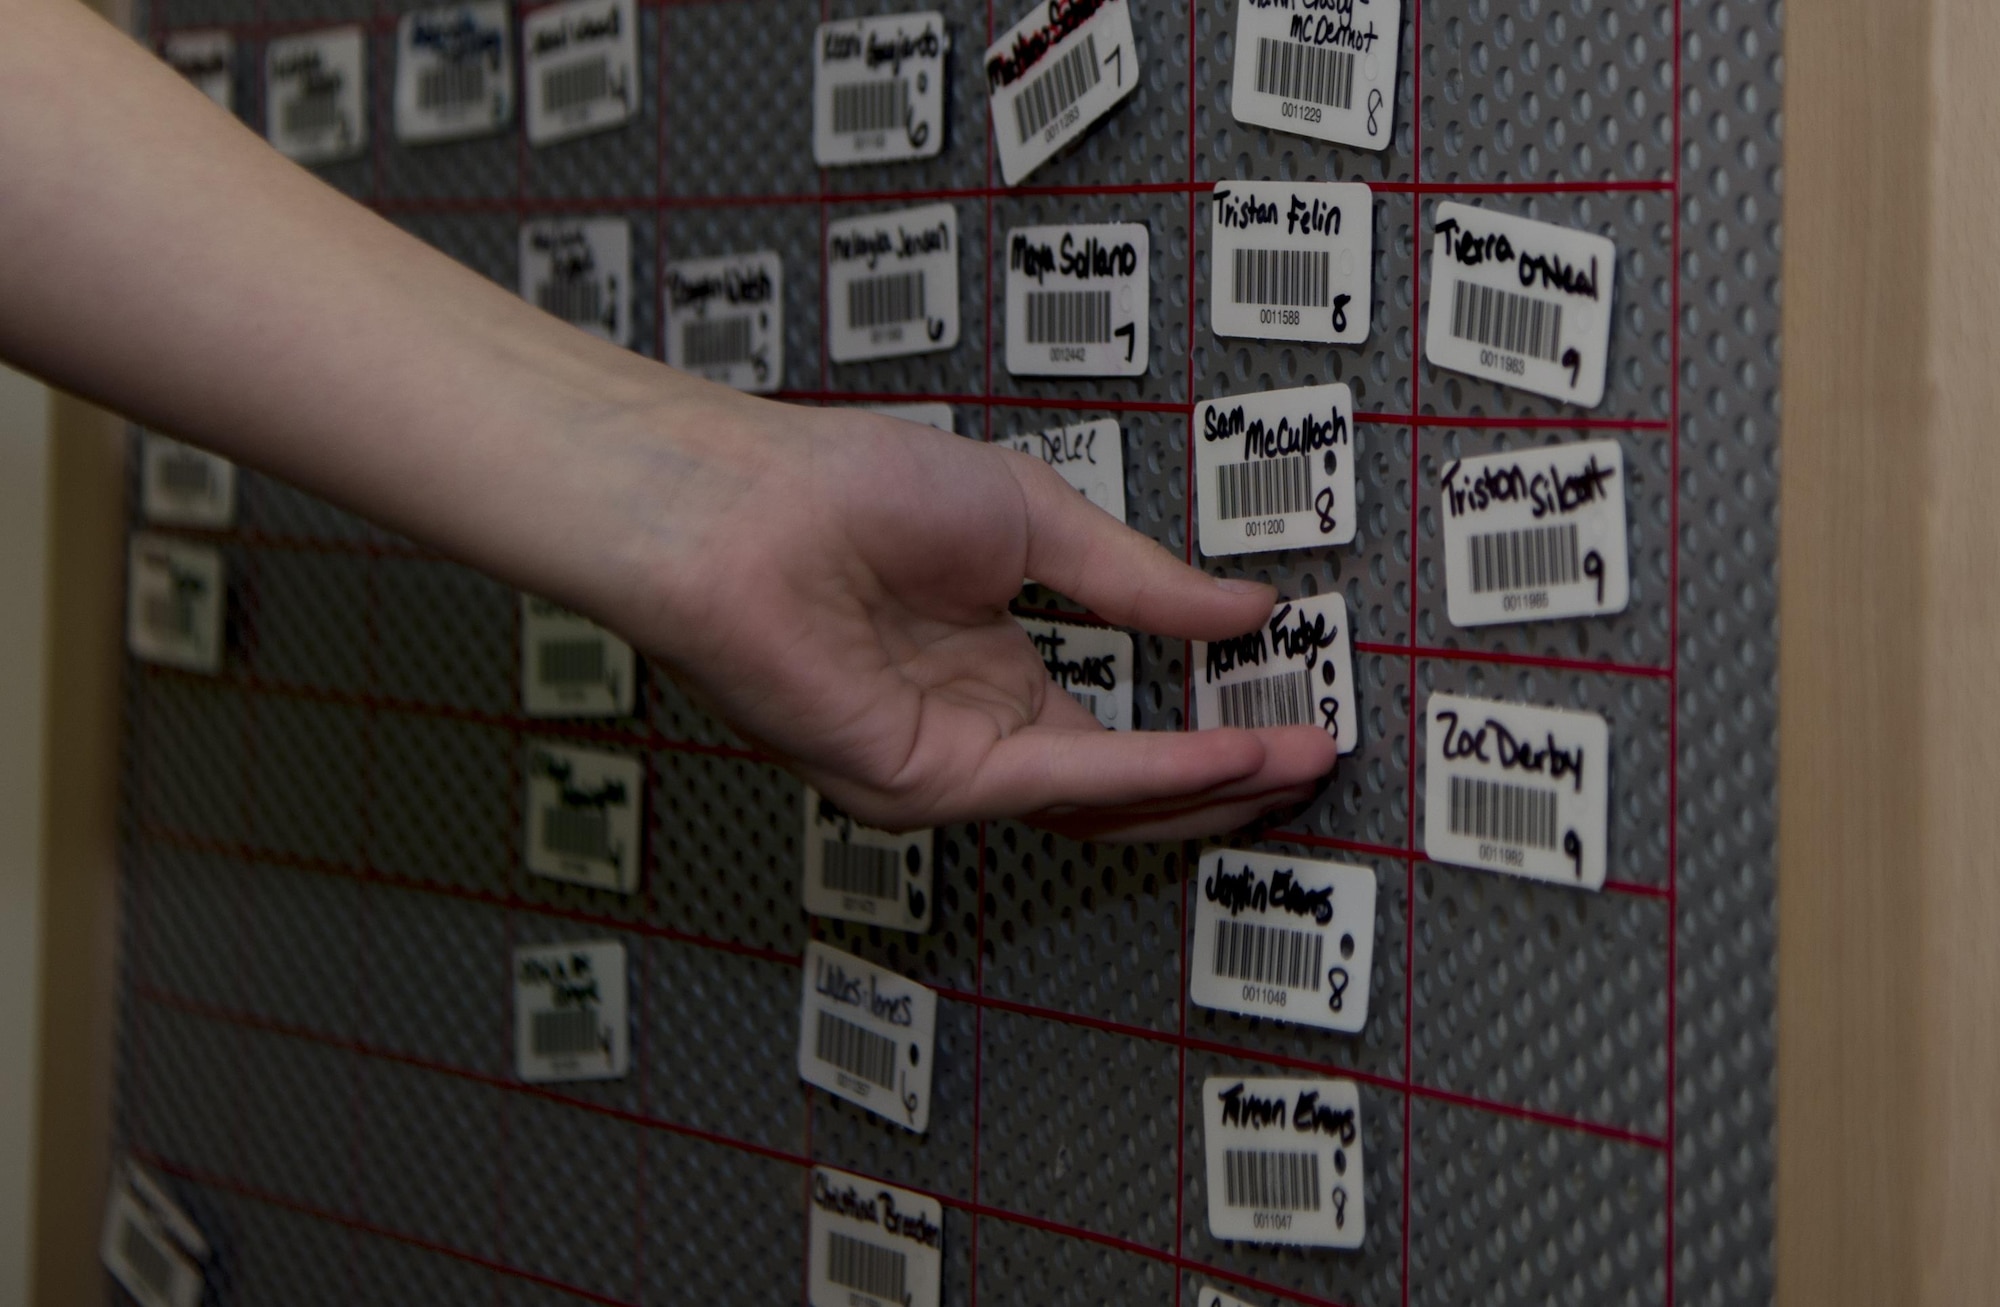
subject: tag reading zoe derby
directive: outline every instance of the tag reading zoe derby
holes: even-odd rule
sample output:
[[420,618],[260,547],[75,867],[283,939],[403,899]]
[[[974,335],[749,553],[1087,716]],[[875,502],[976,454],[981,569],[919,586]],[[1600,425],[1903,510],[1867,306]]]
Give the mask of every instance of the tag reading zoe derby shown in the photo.
[[1606,720],[1595,714],[1433,693],[1427,708],[1425,850],[1435,860],[1596,890],[1606,877],[1609,741]]

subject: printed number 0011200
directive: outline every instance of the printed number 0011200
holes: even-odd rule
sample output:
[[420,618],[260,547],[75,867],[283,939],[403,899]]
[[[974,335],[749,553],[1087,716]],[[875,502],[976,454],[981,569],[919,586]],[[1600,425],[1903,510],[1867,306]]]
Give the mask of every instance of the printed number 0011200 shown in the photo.
[[1282,535],[1285,530],[1285,521],[1282,517],[1245,522],[1244,527],[1245,537],[1269,536]]

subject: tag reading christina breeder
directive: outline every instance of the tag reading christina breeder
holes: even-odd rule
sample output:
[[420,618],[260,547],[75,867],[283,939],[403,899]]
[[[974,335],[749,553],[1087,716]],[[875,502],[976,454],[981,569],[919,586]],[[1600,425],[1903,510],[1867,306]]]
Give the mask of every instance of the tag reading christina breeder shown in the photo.
[[630,1066],[626,946],[618,940],[523,946],[513,953],[517,1075],[528,1083],[614,1079],[624,1076]]
[[1098,420],[1004,437],[997,443],[1041,459],[1087,498],[1122,523],[1126,516],[1122,431],[1114,418]]
[[1427,707],[1425,851],[1434,860],[1595,890],[1606,880],[1609,741],[1607,722],[1595,714],[1433,693]]
[[1070,694],[1108,730],[1133,730],[1134,641],[1128,633],[1108,628],[1017,617],[1058,688]]
[[631,238],[629,222],[622,218],[569,219],[533,219],[520,228],[519,287],[521,296],[557,317],[623,348],[631,345]]
[[1209,557],[1344,544],[1353,540],[1357,523],[1351,390],[1342,383],[1205,401],[1197,405],[1192,420],[1196,462],[1199,539],[1203,554]]
[[928,1129],[937,995],[927,987],[816,941],[806,945],[797,1068],[802,1079],[920,1135]]
[[1328,1079],[1208,1077],[1202,1090],[1209,1227],[1214,1237],[1272,1244],[1344,1248],[1359,1248],[1365,1232],[1364,1176],[1359,1094],[1353,1081]]
[[1344,597],[1336,592],[1308,599],[1282,600],[1264,626],[1245,635],[1215,642],[1193,642],[1193,660],[1200,668],[1194,688],[1197,728],[1317,725],[1335,738],[1339,753],[1351,753],[1359,744],[1359,725],[1352,668],[1351,640]]
[[302,164],[324,164],[361,155],[368,140],[368,102],[364,37],[358,25],[274,38],[265,49],[266,138],[282,153]]
[[932,829],[897,834],[861,824],[827,798],[809,787],[804,790],[803,900],[806,911],[820,915],[916,932],[928,931],[932,917]]
[[939,11],[829,21],[818,26],[814,50],[814,156],[821,167],[917,159],[936,156],[943,147],[945,60],[950,48],[950,34]]
[[985,52],[984,67],[991,98],[991,118],[1004,183],[1013,186],[1077,138],[1137,87],[1140,73],[1127,0],[1045,0],[1031,8],[1018,23]]
[[1400,0],[1239,0],[1231,112],[1239,122],[1374,150],[1386,149],[1392,137],[1399,46]]
[[1213,331],[1220,336],[1352,344],[1365,340],[1370,330],[1373,220],[1372,191],[1361,183],[1227,181],[1216,185],[1211,198],[1211,244],[1210,315]]
[[638,888],[641,821],[644,771],[638,758],[541,742],[528,746],[527,871],[553,879],[628,894]]
[[1622,611],[1628,604],[1629,574],[1622,446],[1614,440],[1526,449],[1452,461],[1440,473],[1449,618],[1459,627],[1609,614]]
[[1189,996],[1199,1006],[1351,1033],[1365,1026],[1369,1000],[1376,891],[1375,874],[1366,868],[1280,855],[1212,849],[1201,859]]
[[1008,232],[1006,295],[1006,365],[1011,374],[1035,376],[1138,376],[1146,371],[1149,348],[1149,234],[1142,223],[1017,228]]
[[674,262],[666,265],[666,340],[668,364],[745,391],[765,394],[779,389],[784,376],[783,277],[781,256],[769,250],[751,253]]
[[941,1289],[943,1208],[938,1200],[825,1166],[813,1168],[809,1209],[808,1298],[812,1307],[939,1307]]
[[960,335],[958,214],[954,205],[946,203],[905,210],[846,218],[828,225],[826,242],[829,357],[837,364],[948,350],[956,346]]

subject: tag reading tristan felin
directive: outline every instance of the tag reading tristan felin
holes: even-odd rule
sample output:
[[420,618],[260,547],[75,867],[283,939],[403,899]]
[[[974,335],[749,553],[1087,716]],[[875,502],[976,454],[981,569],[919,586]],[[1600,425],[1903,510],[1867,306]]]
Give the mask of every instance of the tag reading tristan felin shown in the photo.
[[521,678],[523,712],[533,717],[611,717],[631,715],[635,701],[636,658],[630,646],[593,622],[543,598],[525,594],[521,598]]
[[845,363],[948,350],[956,346],[960,335],[958,214],[955,205],[944,203],[906,210],[857,216],[830,223],[826,237],[828,348],[831,361]]
[[527,870],[539,876],[625,894],[632,893],[638,886],[644,770],[638,758],[535,741],[528,748]]
[[216,548],[141,532],[130,539],[128,563],[127,643],[130,653],[139,660],[211,675],[220,671],[222,657],[225,586],[224,560]]
[[223,29],[173,32],[163,41],[162,58],[177,72],[190,81],[216,104],[227,112],[234,112],[234,43],[231,34]]
[[527,1083],[616,1079],[624,1076],[630,1067],[626,947],[619,941],[567,942],[516,948],[512,954],[517,1076]]
[[1231,112],[1240,122],[1372,150],[1386,149],[1392,136],[1400,34],[1401,0],[1239,0]]
[[1616,439],[1505,452],[1448,462],[1440,474],[1449,618],[1460,627],[1610,614],[1622,611],[1629,601],[1629,571],[1622,448]]
[[937,995],[930,988],[815,941],[808,943],[804,957],[798,1068],[802,1079],[920,1135],[928,1129]]
[[824,167],[908,160],[936,156],[943,148],[945,60],[950,48],[950,35],[941,12],[926,11],[821,23],[814,45],[814,157]]
[[229,460],[149,431],[143,438],[141,474],[141,497],[144,516],[155,524],[215,529],[228,528],[235,516],[236,468]]
[[635,0],[572,0],[531,11],[522,20],[523,66],[526,96],[526,133],[530,144],[540,146],[615,127],[636,115],[640,101]]
[[1296,1246],[1358,1248],[1365,1234],[1364,1175],[1358,1091],[1353,1081],[1331,1079],[1207,1077],[1202,1088],[1209,1228],[1216,1238]]
[[1376,892],[1375,874],[1364,867],[1279,855],[1212,848],[1201,860],[1192,952],[1191,1000],[1203,1007],[1356,1034],[1365,1026],[1369,1002]]
[[513,117],[514,86],[509,9],[504,0],[474,2],[407,13],[399,20],[394,105],[396,136],[405,145],[441,142],[500,132]]
[[932,853],[935,833],[929,829],[897,834],[861,824],[823,795],[808,787],[804,790],[803,901],[806,912],[914,932],[928,931],[932,917]]
[[1133,684],[1134,680],[1134,642],[1128,633],[1110,628],[1072,624],[1017,616],[1016,620],[1027,634],[1056,686],[1071,695],[1108,730],[1130,730],[1134,728]]
[[1596,890],[1606,878],[1609,742],[1607,722],[1595,714],[1433,693],[1427,707],[1425,851],[1434,860]]
[[1208,557],[1347,544],[1354,539],[1357,522],[1352,397],[1348,385],[1339,383],[1202,401],[1192,417],[1196,464],[1199,540],[1203,554]]
[[520,295],[552,315],[621,347],[631,346],[631,230],[624,218],[556,219],[531,220],[521,226],[519,255]]
[[1370,330],[1373,220],[1372,193],[1366,184],[1256,181],[1218,182],[1211,196],[1211,242],[1210,319],[1218,336],[1351,344],[1365,340]]
[[355,157],[363,152],[368,139],[367,90],[363,29],[349,26],[276,38],[267,45],[265,66],[267,138],[282,153],[301,164],[322,164]]
[[1126,517],[1123,444],[1121,430],[1116,420],[1108,418],[1000,438],[999,444],[1041,459],[1094,504],[1122,523]]
[[828,1167],[813,1168],[809,1204],[808,1299],[812,1307],[940,1307],[943,1207],[938,1200]]
[[1351,640],[1344,596],[1332,593],[1308,599],[1282,600],[1264,626],[1243,636],[1212,642],[1193,642],[1192,659],[1199,666],[1194,695],[1197,728],[1317,725],[1335,738],[1339,753],[1351,753],[1359,744],[1359,724],[1352,667]]
[[1136,376],[1146,372],[1149,347],[1149,234],[1143,223],[1018,228],[1009,231],[1006,285],[1006,366],[1014,376]]
[[1139,85],[1138,59],[1127,0],[1042,0],[985,52],[984,69],[991,97],[991,116],[1002,177],[1007,185],[1018,185],[1026,176],[1080,136]]
[[665,267],[667,363],[744,391],[767,394],[780,388],[784,374],[783,273],[780,255],[769,251],[678,261]]

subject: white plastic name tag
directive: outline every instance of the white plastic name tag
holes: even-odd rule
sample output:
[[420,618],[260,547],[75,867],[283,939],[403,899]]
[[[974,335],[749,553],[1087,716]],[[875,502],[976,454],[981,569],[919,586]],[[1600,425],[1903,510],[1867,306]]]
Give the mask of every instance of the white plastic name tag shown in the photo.
[[1622,446],[1611,440],[1507,452],[1449,462],[1440,473],[1449,620],[1461,627],[1617,613],[1628,605],[1629,575]]
[[531,145],[541,146],[614,127],[636,115],[641,97],[638,71],[636,10],[634,0],[573,0],[529,12],[522,20],[523,70],[526,86],[526,132]]
[[1134,643],[1130,634],[1115,629],[1017,617],[1017,621],[1029,636],[1056,686],[1076,699],[1108,730],[1130,730],[1134,728],[1133,688],[1134,670]]
[[141,493],[143,511],[148,520],[158,524],[213,529],[227,528],[234,519],[236,478],[234,465],[225,459],[155,433],[145,433],[142,454]]
[[1400,0],[1239,0],[1231,112],[1239,122],[1373,150],[1386,149],[1392,136],[1401,7]]
[[814,156],[821,167],[919,159],[938,155],[944,144],[944,78],[951,37],[941,12],[924,11],[822,23],[817,30],[814,57]]
[[955,206],[947,203],[893,212],[857,216],[830,223],[827,230],[827,297],[829,358],[842,363],[951,350],[960,336],[958,215]]
[[1215,1238],[1310,1247],[1358,1248],[1365,1232],[1364,1177],[1359,1094],[1353,1081],[1328,1079],[1208,1077],[1202,1089],[1209,1226]]
[[1189,997],[1202,1007],[1352,1033],[1364,1028],[1369,1002],[1376,892],[1375,874],[1364,867],[1278,855],[1211,849],[1201,860]]
[[127,637],[129,652],[140,660],[197,672],[218,673],[222,662],[225,577],[222,555],[216,548],[140,532],[132,537],[129,548]]
[[765,394],[779,389],[784,377],[783,276],[781,256],[770,250],[675,262],[667,265],[666,347],[668,364],[745,391]]
[[807,945],[804,959],[798,1068],[802,1079],[920,1135],[928,1129],[934,1050],[936,994],[925,986],[816,941]]
[[930,426],[948,433],[954,433],[954,416],[951,406],[946,403],[913,403],[909,404],[889,404],[864,406],[870,411],[881,415]]
[[1082,376],[1136,376],[1146,372],[1149,347],[1149,233],[1142,223],[1017,228],[1009,231],[1006,288],[1006,365],[1013,375]]
[[1239,637],[1213,642],[1194,642],[1192,659],[1199,666],[1194,697],[1197,728],[1316,725],[1335,738],[1339,753],[1351,753],[1359,744],[1359,723],[1352,668],[1351,638],[1344,598],[1336,592],[1308,599],[1281,600],[1264,627]]
[[360,156],[368,140],[367,92],[364,37],[361,27],[351,26],[272,39],[266,49],[267,139],[282,153],[302,164],[321,164]]
[[128,1158],[113,1176],[99,1247],[100,1260],[112,1277],[143,1307],[194,1307],[202,1298],[204,1279],[200,1266],[211,1254],[210,1246],[184,1210],[158,1182]]
[[629,1068],[629,1037],[626,948],[620,941],[579,942],[520,947],[512,954],[517,1075],[529,1083],[623,1078]]
[[407,144],[442,142],[501,131],[512,119],[514,98],[510,16],[505,0],[483,0],[404,14],[399,23],[394,108],[397,139]]
[[520,292],[522,297],[569,323],[624,348],[631,345],[631,235],[629,222],[621,218],[543,219],[523,223],[520,234]]
[[589,620],[547,600],[524,594],[521,599],[522,706],[526,715],[540,717],[610,717],[630,715],[634,708],[636,659],[632,647]]
[[940,1307],[943,1207],[937,1200],[856,1175],[824,1167],[813,1168],[809,1213],[809,1301],[812,1307]]
[[166,62],[225,111],[234,112],[233,80],[234,48],[232,34],[222,29],[173,32],[164,39],[162,54]]
[[625,894],[635,891],[639,879],[643,767],[637,758],[537,741],[528,750],[527,869],[535,875]]
[[1603,236],[1455,202],[1440,202],[1436,209],[1425,356],[1432,364],[1585,407],[1598,406],[1604,394],[1616,266],[1616,246]]
[[1093,503],[1122,523],[1126,517],[1122,432],[1116,420],[1109,418],[1001,438],[1002,445],[1041,459]]
[[1213,1286],[1205,1285],[1198,1290],[1197,1307],[1251,1307],[1251,1305]]
[[1608,723],[1595,714],[1433,693],[1427,707],[1425,851],[1434,860],[1596,890],[1606,878],[1609,748]]
[[1197,405],[1193,418],[1200,547],[1208,557],[1347,544],[1354,539],[1357,523],[1351,390],[1345,383],[1339,383],[1204,401]]
[[1127,0],[1045,0],[1029,9],[1020,21],[985,52],[984,67],[991,98],[991,118],[1004,183],[1013,186],[1086,131],[1139,85],[1140,72]]
[[933,830],[896,833],[862,825],[824,796],[809,787],[804,790],[803,903],[809,913],[921,933],[929,929],[932,917]]
[[1366,184],[1253,181],[1218,182],[1211,197],[1211,246],[1210,317],[1214,332],[1221,336],[1352,344],[1365,340],[1370,330],[1373,226],[1372,193]]

